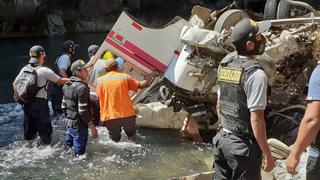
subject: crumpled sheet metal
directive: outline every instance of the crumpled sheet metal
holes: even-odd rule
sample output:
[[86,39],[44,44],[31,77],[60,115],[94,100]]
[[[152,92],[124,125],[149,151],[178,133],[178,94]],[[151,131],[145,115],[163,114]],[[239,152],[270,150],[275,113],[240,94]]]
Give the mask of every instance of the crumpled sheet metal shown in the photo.
[[223,35],[220,33],[216,31],[206,30],[208,29],[202,29],[197,26],[187,27],[189,26],[184,26],[181,32],[180,39],[185,43],[192,46],[207,48],[213,50],[223,47],[224,39]]
[[214,50],[218,48],[222,48],[224,44],[225,38],[225,36],[219,32],[207,29],[205,29],[205,25],[203,20],[196,15],[198,14],[194,14],[190,19],[189,22],[192,26],[184,26],[181,31],[180,38],[184,43],[193,47],[200,47],[209,49]]

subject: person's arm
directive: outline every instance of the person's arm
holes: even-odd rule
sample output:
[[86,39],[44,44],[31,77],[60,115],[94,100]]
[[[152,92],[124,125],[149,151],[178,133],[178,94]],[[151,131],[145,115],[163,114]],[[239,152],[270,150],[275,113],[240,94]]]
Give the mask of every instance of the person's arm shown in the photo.
[[85,86],[80,86],[78,90],[78,110],[80,117],[81,121],[85,124],[87,124],[90,129],[92,137],[95,138],[98,136],[97,131],[94,125],[91,120],[91,116],[90,118],[88,103],[89,99],[89,88]]
[[262,152],[264,157],[264,162],[263,167],[264,171],[269,172],[273,169],[275,165],[274,162],[271,152],[267,143],[266,130],[264,115],[264,110],[254,110],[256,111],[251,111],[250,116],[251,124],[254,136],[257,141]]
[[150,86],[151,83],[153,79],[157,76],[159,76],[159,73],[155,71],[153,72],[147,76],[148,77],[144,80],[139,82],[138,88],[142,89],[147,87]]
[[267,143],[266,130],[265,120],[264,115],[264,111],[266,107],[267,103],[267,98],[268,80],[266,74],[262,70],[258,69],[252,74],[248,78],[247,82],[244,87],[245,92],[247,96],[247,104],[250,111],[250,121],[252,128],[254,136],[263,154],[263,169],[268,172],[272,170],[275,166],[275,164],[272,155],[271,157],[271,152]]
[[320,101],[313,101],[307,105],[307,108],[304,116],[300,125],[297,138],[293,146],[293,148],[287,159],[286,163],[288,172],[292,174],[296,174],[296,168],[299,163],[300,159],[300,156],[305,149],[310,145],[315,138],[320,128]]
[[59,75],[64,78],[68,78],[66,71],[68,70],[65,69],[59,69]]
[[52,82],[57,83],[61,85],[63,85],[67,83],[68,81],[69,83],[69,78],[62,78],[56,74],[50,69],[46,67],[44,67],[40,69],[39,68],[38,73],[43,75],[46,79]]
[[59,85],[63,85],[66,84],[69,80],[69,78],[60,78],[56,83],[61,84]]

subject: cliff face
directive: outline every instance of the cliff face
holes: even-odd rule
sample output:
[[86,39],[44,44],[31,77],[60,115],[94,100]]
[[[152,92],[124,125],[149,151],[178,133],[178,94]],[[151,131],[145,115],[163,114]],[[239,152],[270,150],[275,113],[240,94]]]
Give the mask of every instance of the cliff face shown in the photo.
[[[49,36],[57,34],[63,34],[67,32],[105,32],[109,30],[117,19],[119,15],[123,10],[127,10],[131,14],[143,22],[153,26],[160,26],[171,20],[174,16],[179,15],[188,19],[192,7],[198,4],[209,7],[213,7],[216,2],[201,0],[115,0],[30,0],[0,0],[0,38],[35,36]],[[229,3],[228,0],[221,5]]]

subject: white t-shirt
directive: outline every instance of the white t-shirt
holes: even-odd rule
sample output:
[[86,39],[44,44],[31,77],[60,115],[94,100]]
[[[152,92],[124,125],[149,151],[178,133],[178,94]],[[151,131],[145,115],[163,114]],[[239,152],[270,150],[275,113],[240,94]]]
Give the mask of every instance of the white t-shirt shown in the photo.
[[[37,71],[38,77],[38,81],[37,83],[39,87],[43,87],[43,86],[47,85],[47,81],[50,81],[56,83],[58,81],[59,81],[60,78],[61,77],[56,74],[50,69],[46,67],[40,66],[42,67],[37,68],[36,73]],[[47,86],[41,89],[40,89],[36,95],[37,98],[42,98],[47,99]],[[26,67],[22,68],[20,72],[16,78],[15,80],[17,80],[24,70],[25,68]]]

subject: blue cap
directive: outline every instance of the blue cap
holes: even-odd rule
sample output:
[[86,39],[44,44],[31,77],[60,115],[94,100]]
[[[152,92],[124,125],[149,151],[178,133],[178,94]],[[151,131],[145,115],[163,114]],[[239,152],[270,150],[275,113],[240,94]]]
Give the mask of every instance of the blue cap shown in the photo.
[[120,57],[118,57],[115,59],[117,62],[118,69],[123,69],[123,67],[125,63],[125,61]]

